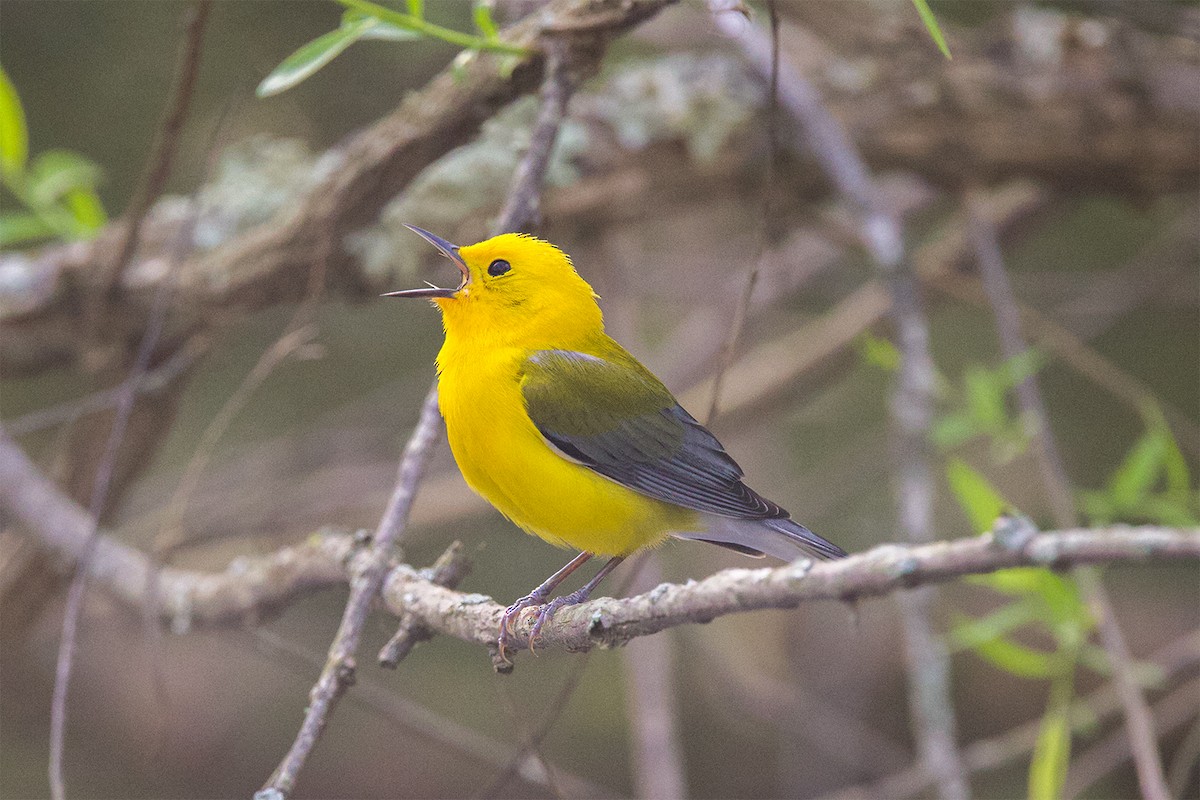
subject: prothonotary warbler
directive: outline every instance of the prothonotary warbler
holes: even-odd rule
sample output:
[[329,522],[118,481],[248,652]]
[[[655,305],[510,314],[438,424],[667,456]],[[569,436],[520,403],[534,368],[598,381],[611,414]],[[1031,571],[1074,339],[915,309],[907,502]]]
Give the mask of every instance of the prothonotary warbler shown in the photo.
[[[715,437],[680,405],[661,381],[605,332],[597,296],[559,247],[525,234],[504,234],[470,246],[456,246],[425,230],[408,225],[454,263],[462,274],[457,288],[428,287],[388,293],[388,297],[428,298],[441,310],[446,339],[437,357],[440,405],[453,455],[467,483],[515,524],[553,544],[582,551],[570,563],[506,610],[498,640],[503,653],[512,620],[526,607],[541,606],[529,645],[559,607],[583,602],[601,580],[627,556],[673,537],[706,541],[750,555],[768,554],[789,561],[803,555],[837,559],[847,553],[791,519],[786,511],[743,484],[743,472]],[[611,557],[595,577],[576,592],[547,602],[560,582],[595,554]]]

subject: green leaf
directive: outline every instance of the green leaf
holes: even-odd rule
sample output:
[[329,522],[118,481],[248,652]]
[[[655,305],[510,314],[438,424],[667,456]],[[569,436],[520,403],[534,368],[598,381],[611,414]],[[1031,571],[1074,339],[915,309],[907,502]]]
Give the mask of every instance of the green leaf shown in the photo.
[[954,652],[976,648],[982,644],[995,640],[1014,630],[1037,620],[1037,610],[1032,604],[1024,602],[1014,602],[1004,606],[996,611],[978,619],[974,619],[960,615],[951,629],[949,635],[950,649]]
[[926,0],[912,0],[914,6],[931,37],[947,60],[953,58],[935,17]]
[[977,365],[967,367],[964,377],[964,384],[968,412],[983,432],[992,433],[1002,430],[1008,419],[1006,400],[1008,388],[1005,384],[1004,375],[998,371],[993,372]]
[[55,231],[37,216],[27,212],[0,213],[0,248],[7,248],[55,236]]
[[1162,460],[1163,468],[1166,478],[1166,492],[1183,503],[1187,503],[1191,493],[1191,479],[1186,460],[1161,411],[1155,406],[1149,406],[1143,413],[1148,428],[1156,432],[1161,440],[1163,449]]
[[969,416],[959,413],[948,413],[935,420],[932,432],[933,441],[941,449],[948,450],[956,447],[978,436],[980,432],[974,422]]
[[473,16],[476,27],[484,36],[487,40],[494,40],[498,38],[498,29],[492,17],[492,9],[489,0],[477,0],[474,5],[473,12]]
[[419,19],[424,17],[424,4],[423,0],[406,0],[406,6],[410,15]]
[[947,480],[956,499],[967,515],[973,527],[979,534],[990,530],[998,517],[1011,507],[983,476],[959,458],[950,458],[946,468]]
[[374,23],[358,38],[362,40],[396,41],[395,42],[416,40],[420,38],[420,34],[410,29],[400,27],[367,14],[349,8],[343,14],[341,24],[343,28],[351,26],[363,21],[370,21]]
[[108,222],[108,216],[99,197],[94,189],[81,187],[70,190],[64,198],[65,205],[78,225],[81,233],[89,234],[99,230]]
[[1166,448],[1166,443],[1161,431],[1151,429],[1145,432],[1132,448],[1120,466],[1109,480],[1108,493],[1115,506],[1122,511],[1136,505],[1147,496],[1158,478],[1163,464]]
[[389,24],[384,24],[377,18],[360,13],[352,17],[345,15],[341,27],[305,44],[281,62],[257,87],[256,94],[260,97],[269,97],[291,88],[308,78],[343,52],[352,44],[362,38],[380,38],[395,41],[419,38],[417,33]]
[[19,96],[7,73],[0,66],[0,170],[9,180],[13,180],[22,174],[28,157],[28,135],[25,116]]
[[402,13],[366,0],[336,0],[344,7],[358,11],[399,27],[467,49],[527,56],[532,52],[525,48],[498,40],[492,40],[479,36],[475,36],[431,23],[415,15]]
[[1071,746],[1069,706],[1073,690],[1072,675],[1068,672],[1053,683],[1050,702],[1041,724],[1032,757],[1028,779],[1028,796],[1030,800],[1057,800],[1061,795],[1068,768]]
[[1035,374],[1045,364],[1045,357],[1038,351],[1029,349],[1006,360],[997,368],[996,372],[1003,382],[1007,390],[1013,389],[1027,378]]
[[880,368],[888,372],[896,372],[899,368],[901,359],[899,351],[893,342],[885,338],[866,333],[858,338],[858,347],[860,355],[867,364]]
[[31,164],[27,176],[27,186],[30,202],[39,207],[52,205],[72,191],[82,189],[92,190],[100,182],[101,170],[94,162],[79,154],[64,150],[49,150],[38,155]]
[[1019,677],[1042,680],[1059,676],[1062,671],[1061,659],[1055,654],[1033,649],[1004,638],[979,641],[971,648],[975,653],[995,666],[1004,671]]

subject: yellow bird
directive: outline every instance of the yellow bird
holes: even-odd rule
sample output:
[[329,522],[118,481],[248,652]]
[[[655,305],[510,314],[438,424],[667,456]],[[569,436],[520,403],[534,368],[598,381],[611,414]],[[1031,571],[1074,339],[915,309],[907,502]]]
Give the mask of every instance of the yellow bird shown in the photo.
[[[669,536],[706,541],[754,556],[767,554],[789,561],[805,554],[834,559],[847,553],[789,518],[787,512],[742,483],[743,472],[714,436],[679,405],[666,386],[604,331],[602,314],[591,286],[576,272],[569,257],[553,244],[525,234],[504,234],[470,246],[456,246],[420,228],[407,225],[457,265],[462,277],[457,288],[430,287],[388,293],[387,297],[428,298],[441,310],[446,339],[437,357],[440,406],[452,452],[467,483],[519,527],[555,545],[581,550],[578,556],[539,587],[509,607],[502,621],[499,643],[503,653],[512,620],[526,607],[542,606],[530,638],[531,647],[545,622],[562,606],[583,602],[603,577],[633,552],[660,544]],[[575,593],[546,602],[560,582],[595,554],[611,557],[595,577]]]

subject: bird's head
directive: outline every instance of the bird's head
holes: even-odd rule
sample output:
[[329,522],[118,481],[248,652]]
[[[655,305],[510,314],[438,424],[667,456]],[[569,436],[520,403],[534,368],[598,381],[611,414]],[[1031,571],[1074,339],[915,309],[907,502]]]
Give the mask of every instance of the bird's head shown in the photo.
[[602,317],[592,288],[575,270],[568,256],[553,244],[525,234],[503,234],[472,245],[456,246],[429,232],[411,225],[406,226],[432,244],[459,269],[459,285],[455,288],[426,287],[388,293],[382,296],[430,299],[441,309],[447,332],[500,337],[532,346],[562,346],[573,337],[603,330]]

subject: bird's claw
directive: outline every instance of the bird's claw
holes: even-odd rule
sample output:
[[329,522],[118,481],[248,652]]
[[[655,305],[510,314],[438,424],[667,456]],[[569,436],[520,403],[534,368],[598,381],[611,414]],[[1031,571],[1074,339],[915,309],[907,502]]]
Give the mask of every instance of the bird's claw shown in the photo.
[[[536,591],[520,598],[507,608],[501,620],[500,633],[497,641],[500,657],[505,661],[509,661],[507,654],[507,648],[512,622],[518,618],[521,612],[527,608],[544,605],[546,599],[545,595]],[[530,649],[533,650],[531,638]]]
[[536,642],[540,636],[544,624],[550,620],[558,609],[564,606],[575,604],[580,601],[572,601],[570,596],[561,596],[542,606],[538,613],[537,618],[529,638],[529,648],[531,653],[535,653],[535,646]]
[[536,643],[540,636],[543,626],[550,621],[556,612],[562,607],[580,604],[588,598],[579,591],[568,595],[557,597],[547,603],[531,594],[520,599],[507,609],[502,618],[498,646],[501,657],[507,662],[507,648],[511,622],[525,609],[540,605],[536,620],[528,639],[528,647],[531,653],[536,654]]

